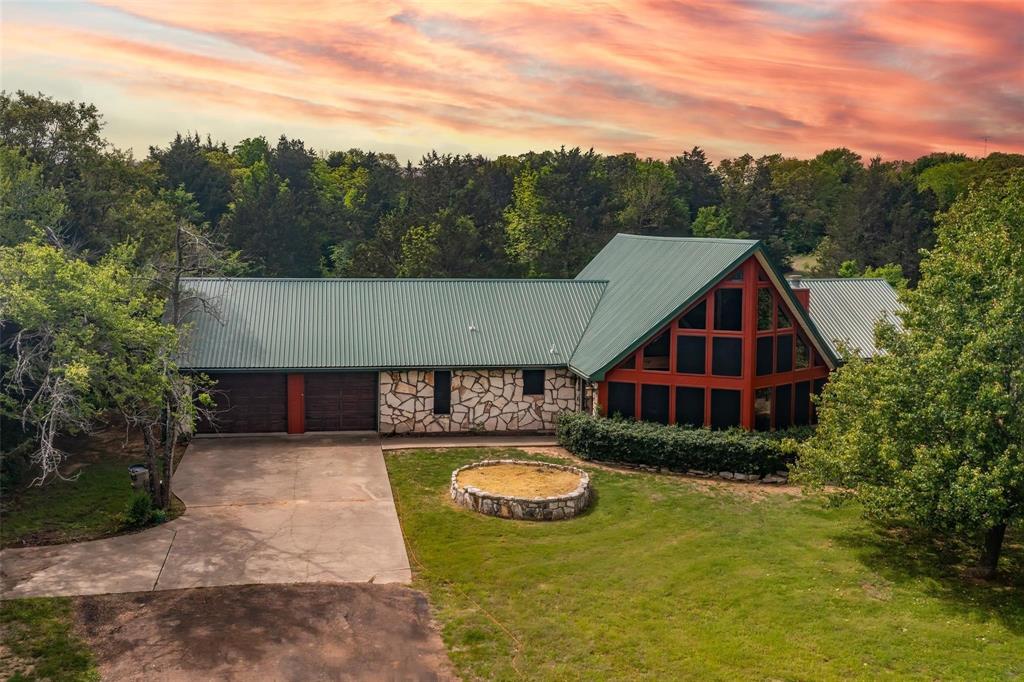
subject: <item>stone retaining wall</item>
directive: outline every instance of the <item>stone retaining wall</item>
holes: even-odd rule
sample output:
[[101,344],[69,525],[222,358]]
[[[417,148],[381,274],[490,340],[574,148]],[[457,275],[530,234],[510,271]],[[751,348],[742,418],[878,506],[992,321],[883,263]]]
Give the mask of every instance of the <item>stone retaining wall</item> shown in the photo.
[[[591,490],[589,476],[585,471],[571,466],[532,461],[514,460],[486,460],[458,468],[452,473],[450,491],[453,501],[463,507],[483,514],[520,520],[559,520],[571,518],[585,510],[591,500]],[[500,464],[520,464],[534,466],[544,466],[575,473],[580,476],[580,483],[573,492],[561,496],[541,498],[528,498],[500,495],[471,486],[463,487],[458,482],[458,474],[464,470]]]
[[543,395],[523,395],[523,372],[518,369],[457,369],[452,371],[451,415],[437,415],[433,413],[433,370],[396,370],[380,372],[379,397],[380,432],[384,434],[462,432],[552,431],[559,412],[579,410],[577,377],[566,368],[546,369]]

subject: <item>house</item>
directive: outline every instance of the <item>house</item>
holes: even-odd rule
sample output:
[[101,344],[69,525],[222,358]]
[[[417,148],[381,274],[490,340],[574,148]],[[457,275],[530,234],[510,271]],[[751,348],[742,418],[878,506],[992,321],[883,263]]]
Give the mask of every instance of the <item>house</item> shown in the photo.
[[818,392],[839,360],[839,346],[857,344],[867,354],[875,353],[870,334],[875,320],[892,316],[898,305],[890,287],[880,280],[804,280],[792,287],[767,258],[759,241],[652,237],[619,234],[573,280],[337,279],[194,278],[184,284],[210,304],[192,315],[193,337],[181,366],[216,378],[220,411],[214,423],[200,424],[200,430],[238,433],[373,430],[383,433],[552,430],[559,412],[587,409],[665,423],[768,429],[813,421],[811,395]]

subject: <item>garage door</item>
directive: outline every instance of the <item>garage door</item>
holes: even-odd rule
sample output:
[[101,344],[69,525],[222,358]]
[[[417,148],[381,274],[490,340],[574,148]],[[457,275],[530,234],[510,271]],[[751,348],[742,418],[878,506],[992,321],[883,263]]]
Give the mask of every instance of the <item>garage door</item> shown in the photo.
[[285,374],[267,373],[239,374],[210,374],[217,382],[214,392],[217,408],[215,424],[199,423],[199,432],[251,433],[268,432],[284,432],[287,428],[287,380]]
[[376,430],[377,392],[377,375],[372,372],[339,372],[335,373],[306,373],[305,378],[305,431]]

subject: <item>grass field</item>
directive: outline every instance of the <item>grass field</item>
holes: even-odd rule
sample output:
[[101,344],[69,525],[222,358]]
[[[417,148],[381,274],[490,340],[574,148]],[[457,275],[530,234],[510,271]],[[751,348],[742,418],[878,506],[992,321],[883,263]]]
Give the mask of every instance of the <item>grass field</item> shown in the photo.
[[[72,452],[61,470],[69,480],[53,479],[41,487],[30,485],[31,477],[13,489],[4,491],[1,508],[0,547],[51,544],[94,539],[124,531],[122,516],[134,495],[126,468],[131,464],[142,461],[141,445],[131,441],[125,447],[123,431],[111,430],[92,435],[64,447]],[[180,515],[184,508],[175,498],[169,518]]]
[[72,605],[70,599],[24,599],[0,602],[0,638],[6,651],[4,656],[0,656],[0,678],[14,682],[37,680],[57,680],[71,682],[100,680],[91,652],[73,633]]
[[589,513],[570,521],[547,523],[509,521],[475,514],[450,505],[446,491],[452,469],[478,459],[519,453],[461,449],[388,454],[387,463],[418,586],[430,594],[453,661],[465,679],[905,679],[1017,679],[1024,675],[1024,554],[1018,534],[1011,539],[1005,570],[1019,576],[1016,584],[989,585],[971,582],[951,559],[933,548],[877,531],[861,520],[854,508],[826,509],[816,500],[781,494],[752,495],[752,487],[703,484],[675,477],[590,470],[598,498]]

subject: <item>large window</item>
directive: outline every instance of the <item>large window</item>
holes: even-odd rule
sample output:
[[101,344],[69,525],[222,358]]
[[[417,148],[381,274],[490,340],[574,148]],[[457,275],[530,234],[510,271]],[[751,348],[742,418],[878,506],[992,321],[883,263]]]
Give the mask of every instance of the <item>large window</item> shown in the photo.
[[792,370],[793,366],[793,336],[789,334],[778,335],[777,343],[776,364],[775,371],[779,373],[788,372]]
[[635,369],[636,365],[636,353],[632,353],[621,361],[615,368],[618,369]]
[[451,410],[451,372],[446,370],[434,370],[434,377],[433,414],[450,414]]
[[715,330],[732,331],[740,331],[742,327],[743,290],[739,288],[724,288],[715,291],[715,307],[714,326]]
[[669,424],[669,386],[645,385],[641,386],[641,420],[665,424]]
[[680,335],[676,338],[677,346],[677,372],[689,374],[705,374],[705,366],[706,337],[699,336]]
[[792,401],[792,386],[788,384],[775,387],[775,429],[784,429],[790,427],[792,423],[791,405]]
[[698,387],[676,387],[676,424],[686,426],[702,427],[704,423],[705,389]]
[[666,330],[647,345],[643,350],[643,363],[642,368],[646,370],[669,371],[670,337],[670,332]]
[[620,416],[628,418],[635,418],[635,396],[636,387],[634,383],[618,382],[608,382],[608,403],[607,412],[609,416]]
[[795,384],[794,391],[794,409],[793,420],[795,425],[805,425],[809,423],[810,417],[810,382],[804,381]]
[[678,325],[681,328],[696,329],[706,329],[707,307],[706,298],[683,314],[679,320]]
[[545,370],[541,369],[533,369],[529,370],[523,370],[523,395],[544,395]]
[[740,376],[742,372],[742,339],[727,337],[714,337],[712,341],[712,374],[720,376]]
[[758,291],[757,305],[758,309],[758,316],[757,329],[761,331],[773,329],[773,297],[770,289],[762,286]]
[[773,370],[774,352],[774,338],[771,336],[764,336],[757,339],[756,354],[756,375],[762,376],[771,374]]
[[797,334],[795,338],[795,366],[798,370],[810,367],[810,349],[807,343],[800,334]]
[[715,429],[724,429],[740,425],[740,404],[741,392],[737,390],[711,389],[711,427]]
[[771,420],[772,392],[771,388],[762,388],[756,390],[755,394],[754,415],[755,423],[754,425],[756,430],[767,431],[771,429]]
[[792,323],[788,314],[782,305],[777,306],[778,323],[777,325],[779,329],[787,329],[792,327]]

